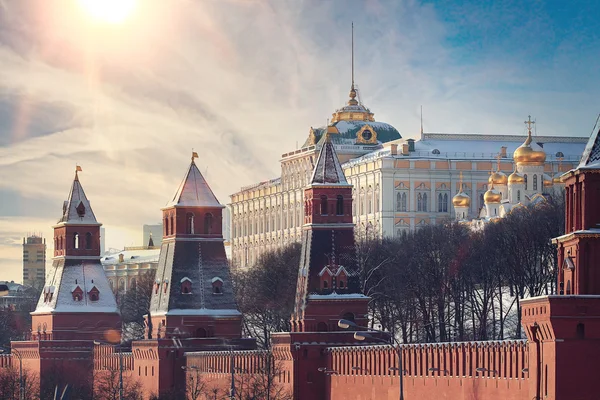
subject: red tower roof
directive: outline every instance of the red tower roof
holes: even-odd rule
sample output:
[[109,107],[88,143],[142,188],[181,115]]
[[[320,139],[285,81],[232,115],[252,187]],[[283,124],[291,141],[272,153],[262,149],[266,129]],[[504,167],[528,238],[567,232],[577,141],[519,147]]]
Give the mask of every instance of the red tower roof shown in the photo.
[[67,201],[64,202],[63,209],[63,214],[58,223],[81,224],[96,224],[98,223],[83,189],[80,183],[77,172],[76,173]]
[[204,178],[198,169],[193,159],[188,170],[173,199],[168,203],[166,207],[171,207],[175,206],[182,207],[194,207],[198,206],[203,207],[224,207],[219,202]]

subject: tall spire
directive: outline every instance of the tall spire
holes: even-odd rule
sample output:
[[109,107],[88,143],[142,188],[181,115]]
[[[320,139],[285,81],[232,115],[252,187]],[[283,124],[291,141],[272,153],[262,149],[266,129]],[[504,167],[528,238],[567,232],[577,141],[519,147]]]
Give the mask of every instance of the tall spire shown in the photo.
[[322,147],[311,178],[311,184],[327,184],[348,185],[347,181],[331,140],[329,133],[326,133],[326,137]]
[[348,105],[353,106],[354,106],[358,105],[358,101],[356,100],[357,94],[355,86],[354,77],[354,30],[353,23],[352,21],[351,30],[351,88],[349,96],[350,96],[350,100],[348,101]]
[[63,203],[63,213],[58,223],[87,224],[96,224],[98,223],[92,210],[88,199],[79,180],[78,172],[82,172],[82,168],[78,165],[76,167],[74,180],[67,200]]
[[579,167],[591,167],[600,168],[600,114],[597,119],[591,135],[589,139],[580,162]]
[[191,163],[187,172],[174,197],[167,205],[167,207],[176,206],[199,206],[222,207],[196,165],[194,159],[198,157],[198,153],[194,152],[192,154]]

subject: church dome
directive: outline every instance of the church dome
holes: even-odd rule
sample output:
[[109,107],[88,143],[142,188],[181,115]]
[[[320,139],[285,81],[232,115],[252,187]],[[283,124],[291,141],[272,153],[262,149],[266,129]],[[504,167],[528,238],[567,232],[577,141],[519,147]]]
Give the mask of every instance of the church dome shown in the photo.
[[488,179],[488,183],[492,185],[507,185],[508,181],[508,177],[504,173],[500,171],[497,171],[490,175]]
[[515,171],[508,177],[508,183],[511,184],[523,184],[525,183],[525,179],[524,176]]
[[529,164],[536,165],[543,164],[546,159],[546,154],[540,146],[532,142],[531,131],[529,131],[528,136],[524,143],[515,150],[513,157],[514,161],[518,164]]
[[485,204],[496,203],[500,203],[502,199],[502,194],[497,190],[492,187],[489,190],[485,192],[484,196],[484,200]]
[[454,207],[469,207],[470,205],[470,198],[467,194],[463,192],[460,192],[454,196],[452,200]]
[[546,187],[552,187],[553,185],[553,180],[549,175],[545,174],[543,174],[543,186]]

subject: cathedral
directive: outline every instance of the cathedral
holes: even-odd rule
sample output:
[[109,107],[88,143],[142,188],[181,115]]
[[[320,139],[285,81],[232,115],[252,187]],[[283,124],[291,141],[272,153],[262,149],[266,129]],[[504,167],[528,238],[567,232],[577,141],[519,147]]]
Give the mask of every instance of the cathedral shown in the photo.
[[[488,179],[488,189],[483,195],[484,206],[480,211],[478,216],[470,221],[474,228],[481,228],[488,222],[505,216],[514,209],[545,201],[547,196],[554,194],[562,195],[561,191],[564,187],[560,179],[560,172],[553,177],[546,173],[546,154],[543,148],[534,141],[532,135],[532,126],[534,122],[529,118],[525,123],[527,127],[527,136],[524,142],[513,153],[514,171],[508,175],[502,171],[500,165],[502,154],[498,153],[496,169],[490,175]],[[471,200],[469,195],[464,193],[461,174],[460,190],[452,199],[455,212],[455,220],[463,222],[468,222],[468,211]]]

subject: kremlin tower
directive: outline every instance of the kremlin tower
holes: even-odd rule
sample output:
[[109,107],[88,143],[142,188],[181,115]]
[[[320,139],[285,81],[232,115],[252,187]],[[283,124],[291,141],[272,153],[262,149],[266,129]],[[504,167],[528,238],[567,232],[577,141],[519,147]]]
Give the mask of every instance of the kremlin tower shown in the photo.
[[97,221],[88,199],[79,180],[78,173],[82,168],[78,167],[67,201],[63,205],[62,216],[54,228],[54,255],[52,267],[47,271],[46,281],[35,311],[32,314],[32,339],[37,340],[105,340],[108,332],[120,332],[120,314],[113,294],[100,261],[100,230],[101,224]]
[[241,334],[241,314],[236,307],[228,262],[226,257],[222,232],[222,211],[224,206],[220,204],[194,162],[195,152],[189,167],[175,195],[163,210],[163,238],[151,301],[147,337],[156,339],[176,337],[187,338],[203,338],[210,337],[239,338]]

